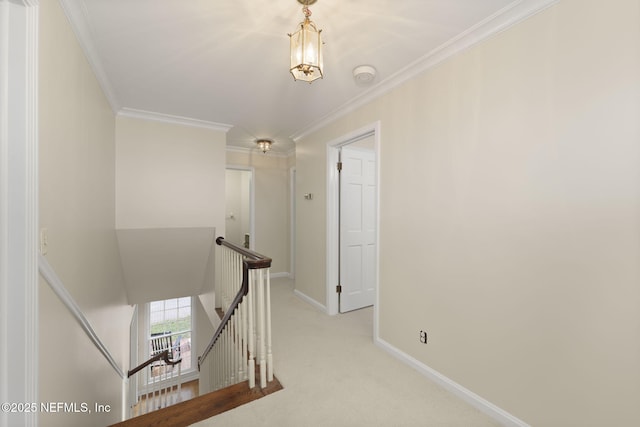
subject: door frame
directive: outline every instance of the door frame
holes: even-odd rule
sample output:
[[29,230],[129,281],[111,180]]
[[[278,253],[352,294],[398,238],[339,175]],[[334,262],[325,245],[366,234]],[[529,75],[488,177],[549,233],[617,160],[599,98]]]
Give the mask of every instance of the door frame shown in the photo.
[[[250,193],[249,197],[250,211],[250,215],[249,228],[250,238],[249,249],[255,250],[255,168],[250,166],[234,165],[227,164],[225,167],[225,171],[230,170],[247,171],[251,173],[250,182]],[[225,219],[226,217],[226,207],[225,209]],[[226,199],[225,204],[226,206]]]
[[380,213],[380,122],[376,121],[333,140],[327,143],[327,223],[326,244],[327,248],[326,293],[326,307],[328,315],[335,315],[339,312],[337,288],[339,273],[338,255],[339,251],[339,176],[336,165],[338,161],[340,148],[370,136],[374,137],[374,149],[376,160],[376,271],[376,293],[374,305],[374,336],[377,336],[378,324],[378,317],[377,313],[379,300],[379,271],[380,251],[379,247]]
[[[0,401],[5,402],[38,402],[38,201],[38,32],[39,0],[15,0],[0,2],[0,116],[0,376],[6,380],[0,387]],[[11,414],[12,423],[27,426],[37,426],[38,416],[36,411]],[[9,414],[3,411],[0,415],[0,424],[9,425]],[[24,354],[10,355],[9,348],[24,348]],[[11,365],[5,362],[11,360]]]
[[290,211],[289,215],[290,221],[289,220],[290,232],[290,259],[289,276],[291,279],[295,279],[296,246],[295,242],[296,238],[296,176],[297,172],[295,166],[289,168],[289,187]]

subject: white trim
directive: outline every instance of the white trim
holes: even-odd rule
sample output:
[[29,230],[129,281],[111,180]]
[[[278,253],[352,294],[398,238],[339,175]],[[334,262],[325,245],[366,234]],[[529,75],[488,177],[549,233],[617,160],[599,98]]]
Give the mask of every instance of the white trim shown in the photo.
[[277,273],[270,273],[270,277],[271,279],[284,278],[292,278],[291,274],[287,272],[281,272]]
[[233,125],[225,124],[202,120],[179,116],[128,108],[122,108],[117,112],[117,116],[153,121],[172,124],[176,124],[191,127],[205,128],[218,131],[227,132],[233,127]]
[[390,76],[368,90],[339,107],[304,129],[290,136],[295,142],[381,96],[420,74],[429,70],[453,56],[494,36],[554,5],[561,0],[518,0],[511,3],[499,11],[448,41]]
[[[9,258],[9,242],[7,237],[9,228],[9,212],[8,167],[9,163],[8,158],[9,145],[8,128],[9,121],[8,114],[9,109],[8,82],[8,52],[9,38],[8,34],[9,24],[9,2],[0,0],[0,320],[0,375],[4,378],[8,378],[10,368],[8,362],[11,337],[9,335],[8,320],[8,305],[9,281],[8,274]],[[7,381],[1,381],[0,386],[0,403],[9,401],[9,389],[14,386]],[[0,412],[0,424],[8,426],[8,414]]]
[[326,307],[318,302],[314,299],[310,297],[296,289],[294,289],[294,295],[324,313],[327,313],[327,307]]
[[377,330],[377,304],[379,300],[379,268],[380,262],[379,251],[380,209],[379,205],[380,191],[380,122],[376,121],[331,141],[327,143],[327,197],[327,219],[326,228],[327,250],[326,273],[326,295],[327,313],[332,316],[339,313],[338,295],[335,290],[339,278],[338,263],[339,243],[338,239],[339,229],[338,208],[339,204],[338,193],[339,176],[335,165],[338,161],[338,153],[340,148],[369,136],[373,135],[375,147],[377,184],[376,193],[376,244],[378,248],[376,252],[376,294],[374,308],[374,331]]
[[339,243],[338,232],[339,225],[338,214],[339,198],[337,190],[339,183],[339,177],[335,166],[339,159],[338,149],[328,143],[327,148],[327,195],[326,201],[327,207],[326,242],[327,253],[326,258],[326,297],[327,313],[330,315],[337,315],[339,307],[338,297],[334,289],[338,283],[339,272],[337,264]]
[[128,392],[130,385],[129,377],[122,380],[121,401],[121,419],[122,421],[126,420],[130,411],[130,407],[128,404]]
[[86,14],[83,2],[70,0],[60,0],[61,6],[72,28],[89,64],[95,75],[97,80],[103,91],[114,113],[118,111],[121,107],[117,100],[116,94],[110,81],[103,68],[101,60],[93,43],[92,31],[88,24],[89,20]]
[[290,264],[289,268],[290,272],[290,278],[295,280],[296,245],[295,241],[296,237],[296,182],[297,170],[295,166],[289,168],[289,182],[290,216],[289,220],[290,230],[290,244],[289,248],[290,252]]
[[39,267],[40,273],[50,286],[53,291],[57,295],[73,316],[93,343],[122,379],[126,379],[127,376],[115,360],[104,344],[97,335],[90,323],[86,318],[78,305],[71,295],[64,286],[62,282],[44,256],[39,255]]
[[[198,357],[196,349],[198,344],[196,339],[197,335],[197,328],[195,310],[196,304],[198,304],[199,300],[197,296],[190,296],[191,300],[191,327],[190,331],[184,331],[191,333],[191,353],[190,368],[181,371],[182,383],[198,378]],[[174,297],[155,301],[151,301],[141,304],[142,308],[142,314],[144,318],[143,355],[143,360],[147,360],[151,357],[150,350],[151,329],[150,316],[150,306],[151,302],[164,301],[181,298],[182,297]],[[196,377],[189,376],[194,372],[196,372]],[[140,396],[140,389],[136,395]],[[181,333],[181,332],[172,333],[172,335]]]
[[[0,402],[38,402],[38,271],[37,267],[38,191],[38,26],[39,8],[37,0],[0,0],[0,356],[0,376],[4,379],[0,387]],[[36,426],[38,422],[37,413],[8,414],[0,411],[0,425],[13,425]]]
[[191,350],[191,359],[190,363],[191,367],[187,370],[181,372],[181,381],[183,383],[190,380],[183,379],[183,377],[186,378],[194,369],[198,378],[199,376],[197,354],[197,344],[198,346],[197,337],[198,329],[197,320],[196,307],[200,299],[196,296],[191,296],[191,330],[191,348],[196,348],[196,351]]
[[[244,171],[247,171],[251,173],[250,182],[250,198],[249,202],[250,206],[250,231],[249,229],[250,236],[249,249],[254,250],[256,238],[255,233],[255,186],[256,176],[254,167],[247,166],[235,165],[227,164],[225,169]],[[241,242],[234,242],[237,243],[243,243]],[[226,211],[225,213],[225,219],[226,217]]]
[[407,354],[380,338],[376,336],[374,340],[376,345],[384,350],[397,359],[413,368],[426,377],[444,388],[477,409],[486,414],[500,423],[505,426],[512,427],[530,427],[528,424],[500,408],[435,370]]

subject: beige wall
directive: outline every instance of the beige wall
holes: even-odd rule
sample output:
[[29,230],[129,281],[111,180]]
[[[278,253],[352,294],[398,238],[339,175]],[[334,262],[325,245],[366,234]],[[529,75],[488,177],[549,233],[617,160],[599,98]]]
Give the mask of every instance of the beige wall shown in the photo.
[[[114,116],[81,50],[57,1],[40,1],[39,114],[39,219],[41,227],[48,228],[48,260],[120,367],[128,370],[128,338],[132,309],[127,305],[115,236],[115,163]],[[39,401],[44,402],[81,402],[111,405],[111,412],[103,414],[39,413],[41,426],[71,426],[104,425],[119,421],[122,415],[122,380],[98,351],[42,278],[39,288]]]
[[116,183],[117,198],[116,213],[116,228],[215,227],[217,235],[224,233],[225,156],[226,133],[221,131],[119,116],[116,121],[117,166]]
[[[297,143],[298,195],[296,288],[324,304],[326,142],[380,119],[381,129],[380,338],[526,422],[536,426],[639,425],[640,343],[640,296],[638,260],[640,256],[640,32],[640,4],[635,0],[598,1],[566,0],[455,57]],[[421,329],[429,331],[428,346],[417,340]],[[301,199],[306,192],[315,192],[312,203]]]
[[290,223],[289,168],[291,160],[286,157],[267,154],[232,151],[227,151],[227,165],[253,167],[255,172],[255,251],[272,258],[272,273],[289,273],[290,255],[289,249],[290,235],[289,225]]
[[[158,228],[214,227],[216,235],[225,235],[225,156],[226,132],[215,130],[119,116],[116,120],[116,188],[117,192],[116,221],[117,229]],[[210,258],[199,300],[203,304],[210,318],[216,320],[212,262]],[[174,284],[166,283],[164,290],[156,290],[155,294],[163,293],[167,295],[175,293]]]
[[[337,129],[333,126],[327,131],[322,131],[299,142],[296,147],[296,192],[295,196],[296,210],[296,231],[295,242],[296,250],[295,263],[296,289],[300,292],[326,306],[326,197],[327,193],[326,188],[326,143],[361,126],[350,127],[348,124]],[[308,200],[304,198],[304,194],[313,194],[312,200]]]

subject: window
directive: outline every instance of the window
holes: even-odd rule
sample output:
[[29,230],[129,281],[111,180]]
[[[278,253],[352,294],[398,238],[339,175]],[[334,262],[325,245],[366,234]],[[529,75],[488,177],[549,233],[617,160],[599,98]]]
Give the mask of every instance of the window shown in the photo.
[[193,366],[192,354],[191,350],[192,344],[193,319],[192,318],[192,297],[184,297],[152,302],[148,305],[149,320],[149,333],[148,337],[149,345],[149,355],[152,356],[164,350],[169,350],[171,359],[182,358],[182,371],[190,370]]

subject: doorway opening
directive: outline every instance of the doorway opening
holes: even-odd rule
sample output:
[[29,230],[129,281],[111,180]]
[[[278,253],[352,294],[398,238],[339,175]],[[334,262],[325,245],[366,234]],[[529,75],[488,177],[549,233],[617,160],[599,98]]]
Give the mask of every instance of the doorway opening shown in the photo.
[[234,166],[227,166],[226,171],[226,192],[225,203],[226,201],[225,224],[225,239],[234,244],[253,250],[255,246],[254,203],[254,171],[252,167]]
[[291,279],[295,279],[295,261],[296,247],[295,243],[296,237],[296,167],[291,167],[289,171],[289,185],[290,207],[290,211],[289,215],[290,221],[290,272],[289,276]]
[[[379,250],[378,246],[379,224],[379,135],[379,122],[376,122],[327,143],[327,313],[332,315],[358,308],[363,301],[345,304],[346,293],[350,292],[352,296],[368,291],[370,299],[365,301],[362,307],[373,304],[374,308],[374,334],[377,329],[378,281]],[[347,236],[350,232],[349,227],[360,230],[363,238],[365,233],[368,237],[351,247]],[[349,172],[349,179],[345,176],[348,158],[357,165],[355,173]],[[357,283],[348,283],[350,275],[355,275]],[[360,180],[366,176],[370,177],[367,184]],[[359,155],[365,154],[371,158],[366,160]],[[342,159],[342,172],[337,166]],[[349,189],[350,183],[355,184]]]

